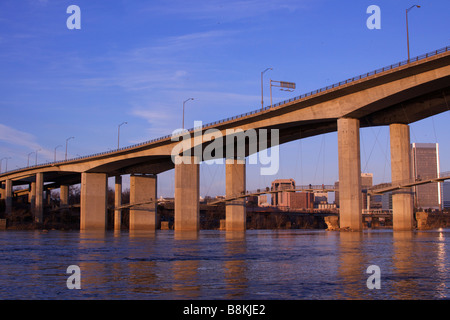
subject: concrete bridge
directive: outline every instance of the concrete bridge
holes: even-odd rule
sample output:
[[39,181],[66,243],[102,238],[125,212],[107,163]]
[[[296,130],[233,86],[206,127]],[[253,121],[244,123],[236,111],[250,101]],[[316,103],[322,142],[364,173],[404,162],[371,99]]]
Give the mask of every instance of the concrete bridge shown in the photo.
[[[206,151],[214,142],[221,142],[224,150],[230,147],[237,151],[236,132],[229,141],[230,130],[279,129],[277,139],[268,138],[271,146],[316,135],[338,131],[340,207],[340,227],[362,231],[360,147],[359,132],[360,127],[379,126],[390,126],[392,181],[410,180],[410,147],[409,124],[433,115],[450,110],[450,46],[427,54],[355,77],[274,105],[189,130],[189,139],[183,142],[193,150]],[[116,208],[121,207],[121,175],[130,174],[130,203],[150,202],[139,206],[139,210],[130,209],[130,229],[156,229],[156,203],[148,200],[157,198],[157,174],[175,168],[175,231],[194,231],[199,229],[199,162],[209,157],[200,158],[195,153],[189,156],[178,154],[172,159],[172,151],[179,142],[172,139],[172,134],[154,140],[108,152],[78,158],[32,166],[0,174],[2,196],[6,201],[6,213],[10,214],[12,207],[12,185],[29,185],[36,222],[43,222],[43,189],[59,187],[62,205],[68,202],[68,185],[81,183],[80,228],[86,230],[106,228],[107,177],[116,177]],[[393,225],[396,230],[409,230],[413,228],[413,206],[411,193],[406,187],[393,194]],[[226,159],[226,196],[238,194],[246,190],[246,161],[235,152]],[[226,202],[226,230],[245,230],[246,211],[244,198]],[[246,140],[245,157],[265,149],[269,145],[253,144]],[[215,129],[222,134],[218,138],[208,134],[208,129]],[[116,209],[116,226],[120,223],[120,209]],[[263,130],[257,130],[257,138],[261,141]],[[205,134],[202,139],[195,138],[195,133]]]

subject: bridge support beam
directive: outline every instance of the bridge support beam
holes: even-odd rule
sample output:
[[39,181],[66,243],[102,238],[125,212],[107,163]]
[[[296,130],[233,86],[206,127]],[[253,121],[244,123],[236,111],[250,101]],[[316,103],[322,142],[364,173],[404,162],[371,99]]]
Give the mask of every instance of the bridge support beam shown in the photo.
[[67,206],[69,203],[69,186],[67,185],[61,185],[60,188],[60,206]]
[[44,180],[43,173],[37,173],[36,175],[35,192],[35,202],[34,219],[36,223],[42,223],[43,221],[43,217],[44,195]]
[[[397,181],[409,181],[411,177],[410,137],[410,132],[409,125],[403,124],[390,124],[391,172],[391,177],[393,184]],[[393,230],[411,230],[414,228],[413,207],[413,197],[411,188],[405,188],[393,192],[392,196],[393,216]]]
[[197,231],[200,229],[199,216],[200,207],[199,202],[199,187],[200,183],[199,168],[199,161],[197,157],[193,156],[175,156],[175,180],[174,221],[175,231]]
[[12,212],[12,180],[9,180],[9,179],[5,181],[5,192],[4,190],[5,198],[5,211],[6,215],[10,215]]
[[81,175],[81,192],[80,225],[80,230],[86,231],[93,230],[106,230],[107,204],[107,174],[99,173],[89,173],[83,172]]
[[[122,176],[115,176],[115,196],[114,205],[116,208],[121,206],[122,204]],[[120,209],[115,209],[114,212],[114,230],[121,230],[121,218],[122,210]]]
[[339,169],[339,197],[340,207],[339,211],[340,221],[340,228],[349,228],[355,231],[362,231],[362,225],[361,176],[360,151],[360,134],[359,136],[360,123],[358,119],[344,118],[337,119],[338,135],[338,147]]
[[[226,197],[232,197],[240,194],[246,190],[246,174],[245,159],[226,159]],[[246,231],[246,200],[244,198],[226,202],[226,231]]]
[[154,200],[154,202],[152,203],[131,207],[130,212],[129,225],[130,231],[137,230],[141,230],[152,231],[156,230],[157,214],[157,175],[130,175],[130,204],[144,202]]

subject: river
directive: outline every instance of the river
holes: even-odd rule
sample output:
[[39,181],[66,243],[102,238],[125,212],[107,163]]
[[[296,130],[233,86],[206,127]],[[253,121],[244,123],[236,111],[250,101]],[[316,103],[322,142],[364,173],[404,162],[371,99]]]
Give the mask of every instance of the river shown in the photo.
[[[450,295],[450,259],[448,254],[450,246],[450,228],[430,231],[394,232],[390,230],[366,230],[360,233],[317,230],[249,230],[244,233],[235,233],[213,230],[203,230],[197,233],[177,233],[171,230],[159,230],[153,233],[136,233],[107,231],[98,233],[71,231],[0,231],[0,299],[64,300],[81,299],[118,299],[122,300],[161,299],[167,300],[182,299],[198,300],[207,299],[244,299],[267,300],[331,299],[336,300],[359,299],[448,299]],[[79,266],[78,278],[81,289],[68,289],[67,281],[72,274],[67,272],[67,268],[72,265]],[[372,275],[379,284],[379,288],[368,288],[368,280]],[[377,266],[379,273],[368,272],[369,266]]]

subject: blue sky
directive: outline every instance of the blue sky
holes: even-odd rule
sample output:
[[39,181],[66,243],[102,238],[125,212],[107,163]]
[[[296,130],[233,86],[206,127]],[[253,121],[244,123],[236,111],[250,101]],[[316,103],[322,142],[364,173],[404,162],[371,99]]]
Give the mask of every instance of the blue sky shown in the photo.
[[[422,5],[409,13],[411,57],[450,45],[450,2],[446,0],[389,1],[385,0],[333,1],[329,0],[171,1],[2,0],[0,4],[0,158],[8,157],[8,170],[26,166],[29,154],[38,149],[38,163],[53,161],[56,146],[58,160],[63,159],[66,139],[73,136],[69,143],[68,153],[70,158],[117,148],[117,127],[125,120],[128,124],[121,126],[121,147],[170,134],[182,124],[182,101],[192,97],[196,100],[186,102],[185,127],[192,127],[195,120],[206,123],[260,108],[261,91],[260,74],[265,68],[272,67],[264,76],[265,105],[269,105],[269,79],[295,82],[298,86],[294,93],[273,90],[274,103],[289,98],[407,59],[405,9],[415,4]],[[281,168],[276,176],[260,176],[258,165],[247,166],[247,185],[250,190],[269,185],[275,178],[294,178],[298,184],[331,184],[338,179],[337,148],[337,135],[333,133],[281,145]],[[389,136],[387,127],[361,129],[361,165],[363,172],[373,172],[375,183],[390,181]],[[441,171],[450,171],[449,112],[411,124],[411,142],[440,142]],[[225,193],[224,166],[201,165],[201,196]],[[369,5],[378,5],[381,10],[381,30],[369,30],[365,24],[369,16],[366,12]],[[69,15],[66,10],[69,5],[78,5],[81,10],[81,30],[69,30],[66,25]],[[159,194],[173,196],[173,170],[159,175]],[[32,154],[29,162],[34,163],[36,154]],[[4,172],[6,163],[5,159],[1,165]]]

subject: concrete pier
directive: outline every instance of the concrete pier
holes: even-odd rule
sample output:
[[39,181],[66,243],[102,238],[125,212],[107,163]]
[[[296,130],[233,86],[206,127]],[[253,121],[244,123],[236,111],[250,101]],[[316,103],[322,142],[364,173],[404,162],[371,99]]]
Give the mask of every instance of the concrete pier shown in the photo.
[[9,179],[5,181],[5,192],[4,190],[5,198],[5,211],[6,215],[10,215],[12,212],[12,180],[9,180]]
[[[122,177],[120,176],[115,176],[115,193],[114,204],[115,208],[120,207],[122,204]],[[121,228],[121,218],[122,210],[120,209],[115,209],[114,212],[114,230],[120,230]]]
[[340,229],[349,228],[355,231],[362,231],[362,212],[361,189],[361,175],[360,152],[360,137],[359,133],[360,123],[358,119],[345,118],[341,118],[337,120],[338,134],[339,184],[340,218]]
[[177,156],[175,159],[175,179],[174,226],[175,231],[199,231],[199,213],[200,209],[199,200],[199,191],[200,179],[199,160],[194,156]]
[[[241,160],[236,159],[226,159],[226,197],[232,197],[240,194],[246,190],[246,174],[245,159]],[[244,198],[226,202],[226,231],[246,231],[246,200]]]
[[[411,176],[410,137],[409,125],[404,124],[390,124],[391,174],[392,182],[410,180]],[[393,230],[412,230],[414,227],[413,197],[411,188],[405,188],[393,192],[392,197],[393,219]]]
[[67,185],[61,185],[60,188],[60,206],[67,206],[69,203],[69,186]]
[[83,172],[81,175],[81,198],[80,221],[80,230],[86,231],[89,230],[106,230],[107,204],[107,174],[99,173],[89,173]]
[[43,173],[37,173],[36,176],[36,188],[35,201],[35,205],[34,218],[36,223],[41,223],[43,222],[43,218],[44,196],[44,180]]
[[36,212],[36,182],[34,181],[33,180],[30,184],[30,190],[28,195],[29,199],[30,206],[30,210],[34,220],[35,220]]
[[157,175],[130,175],[130,204],[146,202],[147,201],[153,200],[154,202],[137,206],[130,207],[130,216],[129,225],[130,231],[137,230],[141,230],[152,231],[156,230],[157,214]]

